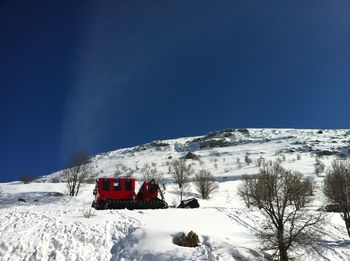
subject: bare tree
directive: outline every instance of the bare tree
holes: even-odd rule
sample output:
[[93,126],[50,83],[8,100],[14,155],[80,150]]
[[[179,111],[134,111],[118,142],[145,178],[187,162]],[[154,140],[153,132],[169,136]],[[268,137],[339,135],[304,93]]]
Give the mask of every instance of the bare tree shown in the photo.
[[218,189],[218,185],[215,182],[214,176],[208,171],[206,170],[200,170],[199,173],[197,173],[194,179],[197,190],[201,195],[203,199],[209,199],[210,195]]
[[190,176],[191,176],[193,172],[191,168],[191,165],[187,165],[185,161],[181,159],[177,159],[179,160],[173,160],[170,165],[173,178],[175,179],[175,182],[178,186],[180,197],[181,202],[183,198],[183,195],[187,189],[190,181]]
[[157,164],[152,164],[152,166],[146,163],[146,165],[145,163],[141,169],[141,170],[143,177],[144,180],[149,181],[153,179],[154,179],[156,183],[161,183],[163,179],[163,173],[158,171],[159,170],[155,167],[156,165]]
[[333,161],[331,167],[327,172],[327,174],[324,180],[324,185],[323,190],[326,197],[333,203],[337,204],[341,213],[341,215],[345,223],[346,228],[349,238],[350,236],[350,160],[342,160],[338,159]]
[[81,187],[83,183],[85,183],[87,178],[92,174],[92,168],[90,160],[90,157],[84,152],[78,152],[73,154],[67,168],[63,171],[63,175],[67,184],[68,192],[69,196],[77,196]]
[[288,252],[290,248],[299,247],[314,247],[313,243],[317,237],[317,233],[313,226],[319,223],[323,217],[321,214],[312,214],[302,210],[302,207],[306,206],[311,200],[308,195],[310,183],[306,183],[301,174],[292,172],[284,169],[276,162],[272,164],[265,164],[261,167],[257,178],[250,178],[246,176],[239,188],[239,195],[244,201],[248,207],[255,207],[261,210],[264,214],[266,218],[266,222],[261,232],[261,237],[263,241],[264,250],[274,251],[273,255],[279,254],[279,260],[285,261],[288,260]]

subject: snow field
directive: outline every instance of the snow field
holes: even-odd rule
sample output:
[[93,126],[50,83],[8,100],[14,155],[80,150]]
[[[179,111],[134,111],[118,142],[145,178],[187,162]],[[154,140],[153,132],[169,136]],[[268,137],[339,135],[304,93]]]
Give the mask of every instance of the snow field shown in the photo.
[[[264,260],[264,253],[259,249],[260,241],[257,235],[263,224],[263,215],[257,210],[247,209],[237,195],[237,188],[243,175],[254,175],[258,172],[257,159],[262,156],[267,160],[279,160],[285,168],[298,171],[307,177],[314,178],[320,186],[310,209],[314,211],[326,203],[325,199],[321,192],[323,178],[316,175],[314,170],[315,154],[301,150],[310,145],[313,150],[335,150],[340,151],[347,146],[348,130],[324,130],[322,135],[316,134],[317,130],[271,129],[249,129],[249,136],[238,132],[227,139],[237,142],[235,146],[207,149],[198,149],[195,144],[187,145],[194,138],[185,138],[164,141],[170,146],[160,148],[148,147],[141,149],[130,148],[110,152],[95,156],[93,162],[96,177],[112,176],[117,166],[122,164],[129,168],[141,168],[144,163],[154,163],[157,169],[163,173],[166,186],[165,198],[169,205],[179,203],[176,187],[168,170],[169,161],[184,156],[190,146],[200,160],[187,160],[187,164],[192,164],[194,170],[206,169],[212,172],[219,185],[219,190],[208,200],[199,200],[200,209],[133,210],[110,210],[96,211],[94,216],[88,219],[83,216],[83,211],[89,208],[93,199],[92,192],[94,185],[86,185],[78,197],[70,198],[62,195],[66,189],[64,183],[48,183],[62,173],[57,172],[42,178],[43,183],[21,184],[17,182],[1,184],[3,195],[0,199],[0,260],[168,260]],[[350,245],[342,219],[338,213],[327,213],[327,221],[322,230],[323,236],[318,243],[321,253],[306,253],[301,248],[292,253],[296,260],[349,260],[350,252]],[[202,243],[197,248],[187,248],[178,246],[173,243],[173,237],[182,232],[188,233],[192,230],[198,234]],[[336,155],[321,157],[322,161],[328,168]],[[186,198],[199,196],[192,184]],[[138,189],[142,181],[142,174],[139,170],[135,172]],[[245,164],[244,159],[247,152],[253,161],[250,165]],[[20,197],[26,202],[18,202]],[[240,159],[239,165],[236,158]]]

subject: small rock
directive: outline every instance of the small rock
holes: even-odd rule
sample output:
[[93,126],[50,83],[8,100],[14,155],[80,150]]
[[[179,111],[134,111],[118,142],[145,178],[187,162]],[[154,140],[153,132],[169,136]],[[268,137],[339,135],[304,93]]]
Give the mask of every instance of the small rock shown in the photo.
[[191,152],[188,152],[185,156],[186,159],[198,160],[199,157],[197,157],[199,156]]
[[187,247],[194,247],[198,246],[200,242],[199,239],[198,235],[192,231],[190,231],[187,235],[184,233],[182,233],[178,234],[176,238],[174,238],[174,243],[180,246]]

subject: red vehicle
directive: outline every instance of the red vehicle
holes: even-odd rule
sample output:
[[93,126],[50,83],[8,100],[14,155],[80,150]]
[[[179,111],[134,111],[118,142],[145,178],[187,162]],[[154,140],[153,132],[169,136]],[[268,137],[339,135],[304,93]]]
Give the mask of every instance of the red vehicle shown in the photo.
[[[164,199],[162,192],[160,189],[158,184],[156,184],[154,180],[147,182],[145,181],[142,185],[138,193],[135,193],[135,178],[98,178],[96,181],[96,185],[93,194],[96,196],[91,206],[97,209],[125,209],[123,208],[132,209],[152,209],[167,208],[168,206]],[[161,195],[161,199],[158,198],[158,193]]]

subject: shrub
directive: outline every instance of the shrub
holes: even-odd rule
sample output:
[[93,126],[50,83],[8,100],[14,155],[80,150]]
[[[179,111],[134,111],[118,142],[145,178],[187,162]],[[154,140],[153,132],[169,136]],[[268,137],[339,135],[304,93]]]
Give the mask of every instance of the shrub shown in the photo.
[[208,171],[206,170],[200,170],[198,174],[197,173],[194,179],[195,185],[197,190],[201,195],[203,199],[209,199],[210,195],[215,191],[218,189],[218,185],[215,182],[214,176]]
[[25,184],[27,184],[31,183],[34,179],[35,178],[29,175],[23,175],[20,177],[20,181]]
[[248,166],[252,163],[252,159],[249,157],[249,153],[246,153],[245,156],[244,160],[245,158],[245,162]]

